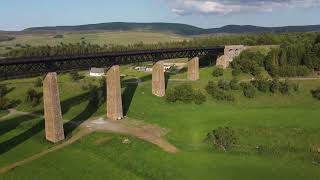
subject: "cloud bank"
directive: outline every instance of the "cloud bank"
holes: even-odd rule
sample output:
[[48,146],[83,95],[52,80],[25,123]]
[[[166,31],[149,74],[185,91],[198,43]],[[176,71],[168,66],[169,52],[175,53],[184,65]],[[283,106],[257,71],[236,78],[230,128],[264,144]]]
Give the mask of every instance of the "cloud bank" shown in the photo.
[[320,7],[320,0],[261,0],[203,0],[164,0],[170,7],[172,12],[180,15],[197,14],[218,14],[223,15],[232,13],[255,12],[271,12],[276,9],[289,8],[305,8]]

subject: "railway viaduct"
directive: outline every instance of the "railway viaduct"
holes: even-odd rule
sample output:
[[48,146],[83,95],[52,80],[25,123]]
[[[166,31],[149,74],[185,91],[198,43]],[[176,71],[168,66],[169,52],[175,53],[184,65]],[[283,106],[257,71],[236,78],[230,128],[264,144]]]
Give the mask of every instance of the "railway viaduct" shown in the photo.
[[217,57],[217,67],[226,68],[235,56],[239,55],[241,51],[246,48],[243,46],[216,46],[218,47],[200,48],[189,48],[167,49],[137,51],[117,52],[99,53],[93,54],[65,56],[47,57],[9,58],[0,60],[0,79],[6,79],[16,77],[35,75],[45,74],[43,82],[44,115],[45,119],[45,132],[47,140],[54,143],[64,140],[65,137],[64,132],[58,85],[57,72],[73,70],[83,70],[92,67],[108,67],[106,71],[107,108],[107,117],[112,120],[118,120],[123,118],[122,99],[121,94],[120,65],[140,62],[153,61],[154,63],[152,75],[152,93],[156,96],[161,97],[165,96],[165,74],[164,65],[162,60],[178,58],[189,58],[188,67],[188,80],[195,81],[199,79],[199,57],[206,56]]

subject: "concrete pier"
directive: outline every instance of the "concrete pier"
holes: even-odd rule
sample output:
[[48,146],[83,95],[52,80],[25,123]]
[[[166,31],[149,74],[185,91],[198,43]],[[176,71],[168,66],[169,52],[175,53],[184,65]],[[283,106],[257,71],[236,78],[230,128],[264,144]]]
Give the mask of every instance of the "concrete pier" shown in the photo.
[[119,65],[113,65],[107,72],[106,82],[107,96],[107,117],[112,120],[119,120],[123,118],[123,114],[122,99],[121,95],[122,95],[121,87],[120,74],[120,69]]
[[45,125],[45,129],[46,139],[51,142],[56,143],[65,139],[61,109],[59,93],[58,85],[57,80],[57,75],[55,72],[51,72],[46,75],[46,76],[43,82],[43,95],[44,105]]
[[196,57],[194,58],[190,60],[189,59],[188,66],[188,79],[191,81],[195,81],[199,79],[199,59],[200,58]]
[[160,97],[166,96],[165,95],[165,72],[164,65],[163,61],[159,61],[153,66],[152,79],[152,91],[153,95]]

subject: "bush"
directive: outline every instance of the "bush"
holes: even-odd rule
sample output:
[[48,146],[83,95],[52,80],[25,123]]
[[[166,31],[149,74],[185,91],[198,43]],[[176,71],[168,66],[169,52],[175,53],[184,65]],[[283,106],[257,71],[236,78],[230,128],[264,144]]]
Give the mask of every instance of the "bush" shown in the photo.
[[35,106],[41,103],[40,102],[40,101],[42,97],[42,93],[38,93],[37,91],[33,89],[29,89],[26,94],[26,102],[32,104],[30,105]]
[[74,70],[70,72],[69,75],[72,81],[77,81],[81,79],[82,78],[78,72]]
[[203,102],[206,102],[206,97],[202,92],[201,90],[198,90],[194,91],[194,100],[195,104],[199,104],[198,105],[205,103]]
[[292,87],[289,81],[287,80],[284,82],[280,82],[280,84],[279,89],[280,93],[285,94],[289,94],[291,90],[291,86]]
[[189,84],[184,84],[176,86],[172,89],[169,89],[166,94],[166,101],[172,103],[177,102],[175,101],[180,101],[185,103],[189,103],[194,102],[197,104],[201,104],[206,101],[206,96],[199,90],[194,90],[192,86]]
[[319,100],[320,100],[320,87],[314,90],[311,90],[311,93],[313,97]]
[[172,103],[176,102],[177,101],[176,92],[175,94],[175,89],[169,89],[166,93],[166,101]]
[[232,92],[224,90],[224,89],[218,87],[213,81],[209,81],[207,86],[206,89],[209,95],[210,94],[214,99],[219,100],[230,101],[234,101],[235,99],[234,94],[233,96]]
[[243,93],[245,97],[250,98],[254,98],[256,94],[256,90],[254,86],[252,84],[248,83],[243,83],[245,84],[242,84],[243,89]]
[[239,76],[241,74],[241,70],[239,69],[233,69],[232,71],[232,75],[235,76]]
[[60,34],[56,35],[52,38],[60,39],[65,37],[64,36]]
[[221,68],[215,67],[213,70],[212,76],[213,75],[215,77],[219,77],[223,76],[223,74],[224,70]]
[[265,93],[266,92],[270,89],[270,83],[267,79],[263,78],[260,78],[254,81],[252,81],[253,85],[260,91]]
[[217,148],[222,149],[225,151],[229,150],[230,149],[235,145],[238,143],[238,138],[235,132],[232,128],[227,127],[221,128],[223,127],[220,127],[207,134],[206,141],[207,141]]
[[272,80],[270,86],[270,92],[274,93],[278,92],[280,87],[280,83],[278,79],[277,80],[276,78]]
[[230,85],[226,80],[222,79],[218,81],[218,87],[221,89],[226,90],[230,90]]
[[34,83],[34,87],[42,87],[43,83],[41,78],[37,78]]
[[233,78],[230,82],[230,86],[231,90],[239,90],[240,89],[239,82],[236,78]]

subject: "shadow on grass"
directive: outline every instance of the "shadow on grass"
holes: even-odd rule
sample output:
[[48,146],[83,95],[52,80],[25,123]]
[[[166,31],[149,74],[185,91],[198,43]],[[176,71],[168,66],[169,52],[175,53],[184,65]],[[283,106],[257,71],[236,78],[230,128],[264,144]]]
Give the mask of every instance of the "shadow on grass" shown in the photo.
[[[135,93],[139,83],[146,82],[144,81],[149,81],[152,79],[152,75],[151,74],[144,76],[140,78],[139,77],[138,83],[136,78],[126,80],[122,82],[125,89],[122,94],[122,101],[123,109],[123,113],[125,116],[127,115]],[[133,82],[135,83],[132,83]]]
[[[42,131],[44,128],[44,121],[42,120],[38,122],[37,121],[36,125],[32,126],[31,128],[24,132],[8,140],[1,143],[0,144],[0,154],[3,154],[9,151],[20,144],[24,142],[35,135]],[[23,119],[25,119],[24,117]],[[8,121],[10,121],[9,119]]]

